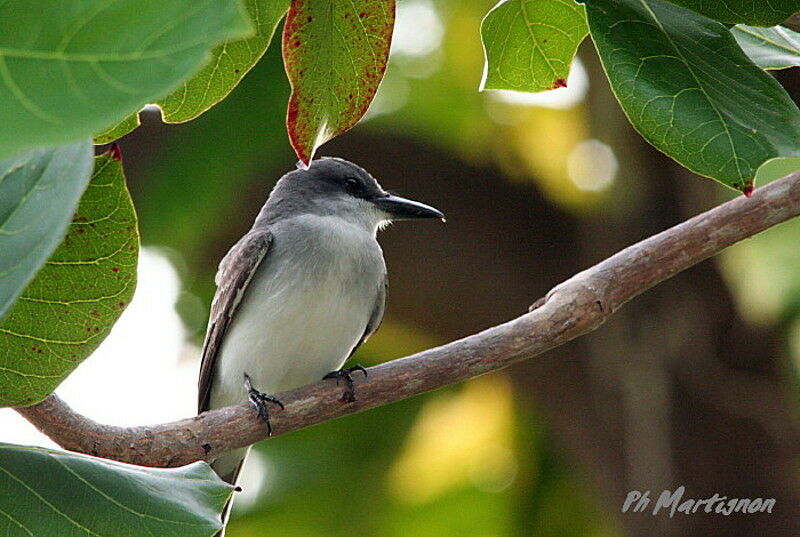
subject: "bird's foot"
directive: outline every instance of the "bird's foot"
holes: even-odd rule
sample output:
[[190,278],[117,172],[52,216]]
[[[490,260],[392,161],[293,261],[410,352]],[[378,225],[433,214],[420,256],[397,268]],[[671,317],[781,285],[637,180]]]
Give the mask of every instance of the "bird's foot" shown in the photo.
[[350,368],[333,371],[325,375],[324,379],[335,378],[338,386],[340,380],[344,380],[346,382],[347,388],[343,394],[341,400],[344,402],[351,403],[356,401],[354,386],[353,373],[359,371],[363,373],[366,378],[368,376],[367,371],[363,366],[357,364]]
[[250,402],[255,406],[259,416],[267,425],[268,436],[272,436],[272,428],[269,416],[269,412],[267,407],[267,403],[271,403],[277,405],[282,409],[284,409],[284,405],[274,396],[262,393],[253,387],[251,378],[246,372],[244,375],[244,384],[247,391]]

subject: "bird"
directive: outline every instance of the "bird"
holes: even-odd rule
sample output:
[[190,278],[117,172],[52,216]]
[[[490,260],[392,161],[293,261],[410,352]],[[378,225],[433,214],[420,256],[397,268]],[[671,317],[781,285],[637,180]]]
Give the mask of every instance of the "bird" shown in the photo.
[[[395,220],[434,218],[444,220],[444,214],[431,206],[386,192],[372,175],[359,166],[341,158],[324,157],[284,174],[276,183],[251,227],[221,260],[215,279],[217,286],[202,351],[198,389],[198,413],[251,400],[270,431],[268,402],[283,407],[273,394],[332,377],[348,383],[342,400],[355,401],[352,374],[364,368],[341,369],[354,352],[378,329],[384,315],[387,280],[386,266],[376,232]],[[250,446],[222,454],[210,463],[214,471],[225,481],[235,486]],[[230,501],[221,515],[223,524],[227,521]]]

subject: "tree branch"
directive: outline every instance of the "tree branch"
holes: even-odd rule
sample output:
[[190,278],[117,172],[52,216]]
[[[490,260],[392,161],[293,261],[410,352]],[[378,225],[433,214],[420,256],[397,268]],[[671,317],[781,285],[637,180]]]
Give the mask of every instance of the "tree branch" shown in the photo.
[[[624,303],[662,281],[739,241],[800,214],[800,171],[756,190],[750,198],[737,198],[625,249],[555,287],[525,315],[452,343],[370,368],[368,380],[357,382],[357,402],[347,403],[340,401],[343,389],[331,381],[324,381],[279,394],[287,408],[272,412],[274,435],[283,434],[342,416],[400,400],[505,367],[540,354],[597,328]],[[249,403],[206,412],[199,416],[165,424],[125,428],[99,424],[74,412],[54,394],[41,403],[17,411],[65,449],[147,466],[176,466],[202,459],[212,459],[222,452],[251,444],[267,438],[266,428]]]

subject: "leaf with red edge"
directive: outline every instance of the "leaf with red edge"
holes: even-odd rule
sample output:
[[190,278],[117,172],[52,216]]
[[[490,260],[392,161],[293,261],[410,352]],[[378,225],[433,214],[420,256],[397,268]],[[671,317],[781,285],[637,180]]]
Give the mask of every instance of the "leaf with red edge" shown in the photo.
[[286,72],[292,87],[287,113],[287,129],[292,146],[302,162],[308,165],[318,147],[354,126],[367,110],[383,76],[387,63],[395,17],[395,0],[352,0],[345,2],[334,0],[293,0],[288,12],[283,35],[283,55]]

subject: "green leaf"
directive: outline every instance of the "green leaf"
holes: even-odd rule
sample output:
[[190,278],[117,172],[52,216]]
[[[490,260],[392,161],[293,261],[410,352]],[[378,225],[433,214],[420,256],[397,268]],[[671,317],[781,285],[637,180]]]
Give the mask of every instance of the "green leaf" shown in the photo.
[[668,0],[674,4],[686,8],[721,22],[732,23],[742,23],[760,26],[773,26],[781,23],[794,13],[800,10],[800,0],[764,0],[760,1],[750,0]]
[[99,345],[132,297],[135,285],[139,242],[135,212],[125,182],[117,152],[113,151],[95,158],[95,171],[74,215],[66,236],[0,324],[0,406],[26,406],[40,401],[48,394]]
[[245,75],[263,55],[270,43],[279,22],[288,9],[289,0],[244,0],[252,24],[256,31],[255,36],[244,39],[227,41],[218,46],[212,53],[212,59],[202,70],[169,95],[155,103],[161,106],[163,121],[170,123],[179,123],[188,121],[197,117],[223,99],[234,89]]
[[[196,118],[225,98],[260,59],[267,50],[278,25],[288,8],[289,0],[244,0],[250,22],[256,33],[253,37],[226,41],[219,45],[212,51],[211,58],[200,71],[170,94],[154,103],[161,108],[163,121],[167,123],[182,123]],[[112,142],[131,132],[140,125],[138,112],[127,117],[102,133],[94,136],[96,143],[101,144]]]
[[588,31],[583,7],[570,0],[502,0],[486,15],[481,25],[481,34],[486,58],[481,89],[500,89],[530,92],[538,92],[565,86],[571,61]]
[[225,39],[242,36],[250,29],[238,2],[230,0],[93,0],[73,1],[29,0],[0,3],[0,159],[34,146],[58,144],[93,135],[170,91],[204,64],[212,47]]
[[296,0],[291,3],[287,16],[283,38],[283,50],[285,69],[292,87],[287,113],[287,128],[291,144],[300,160],[307,165],[319,146],[349,129],[363,116],[372,100],[386,68],[395,16],[395,0],[351,0],[347,2],[332,0]]
[[92,147],[89,139],[75,144],[52,148],[33,150],[0,163],[0,260],[0,320],[30,282],[63,238],[76,206],[90,179],[92,167]]
[[754,63],[764,69],[782,69],[800,65],[800,34],[782,26],[778,26],[771,28],[760,28],[742,25],[738,25],[730,30],[741,47]]
[[221,528],[219,514],[234,488],[220,480],[204,462],[197,462],[183,467],[166,469],[136,466],[79,454],[34,447],[17,446],[0,443],[0,535],[7,537],[55,536],[90,537],[151,537],[158,536],[211,537]]
[[771,158],[800,155],[800,111],[775,79],[750,62],[726,27],[720,23],[659,0],[593,0],[586,3],[590,31],[615,94],[632,124],[651,144],[694,172],[710,177],[746,193],[751,189],[755,174],[760,165]]
[[129,115],[119,122],[99,134],[94,135],[94,143],[97,145],[107,144],[119,139],[128,134],[140,126],[139,110]]

